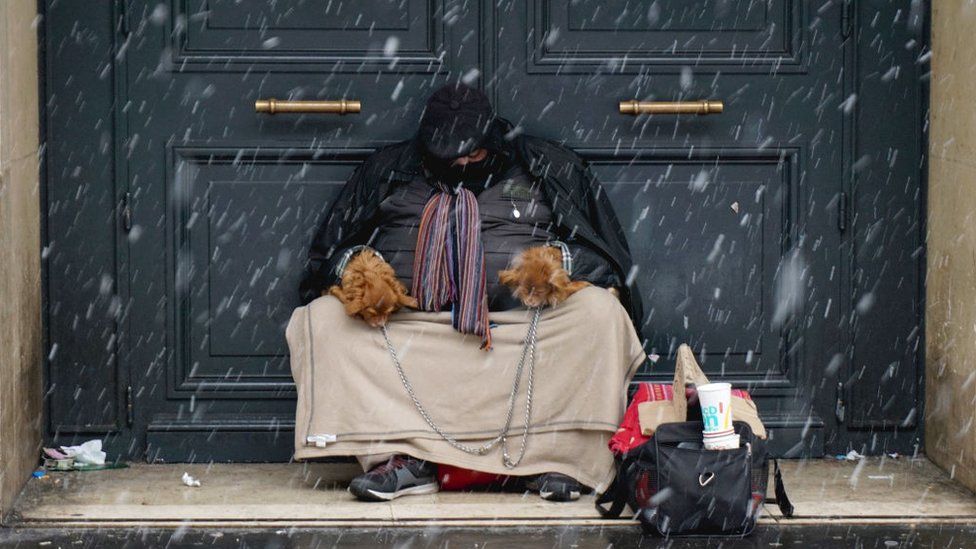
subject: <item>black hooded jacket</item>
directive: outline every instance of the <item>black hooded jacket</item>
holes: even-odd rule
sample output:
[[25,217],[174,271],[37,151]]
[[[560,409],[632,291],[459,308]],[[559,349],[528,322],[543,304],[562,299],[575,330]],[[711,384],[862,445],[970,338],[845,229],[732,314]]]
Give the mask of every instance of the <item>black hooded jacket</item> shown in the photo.
[[[541,138],[521,135],[512,139],[511,148],[515,157],[540,184],[552,207],[556,233],[561,240],[572,246],[582,245],[596,252],[612,267],[612,274],[590,282],[601,285],[612,285],[620,289],[621,297],[639,333],[643,315],[640,293],[634,283],[626,284],[633,268],[633,264],[626,237],[604,190],[585,161],[569,148]],[[421,146],[414,138],[378,149],[354,171],[318,229],[310,247],[306,270],[300,289],[302,303],[306,304],[321,295],[322,290],[338,282],[334,270],[344,251],[352,246],[369,243],[376,229],[380,203],[395,190],[397,185],[405,184],[423,170]],[[573,272],[594,272],[602,270],[578,264]],[[500,122],[509,129],[508,122]]]

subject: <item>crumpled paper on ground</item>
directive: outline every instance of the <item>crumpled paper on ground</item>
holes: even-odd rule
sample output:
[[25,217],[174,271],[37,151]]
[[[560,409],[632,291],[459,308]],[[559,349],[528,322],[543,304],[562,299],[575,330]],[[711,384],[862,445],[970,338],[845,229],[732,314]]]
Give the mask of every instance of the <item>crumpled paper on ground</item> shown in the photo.
[[191,487],[201,487],[201,482],[195,478],[191,476],[188,472],[184,472],[181,479],[184,485]]

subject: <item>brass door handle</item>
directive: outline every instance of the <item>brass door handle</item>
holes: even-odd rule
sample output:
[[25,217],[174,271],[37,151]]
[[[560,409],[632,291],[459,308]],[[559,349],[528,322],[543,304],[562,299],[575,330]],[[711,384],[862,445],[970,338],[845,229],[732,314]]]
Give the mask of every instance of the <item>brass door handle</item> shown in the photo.
[[352,114],[361,112],[361,102],[357,100],[316,100],[304,101],[278,100],[274,98],[255,100],[255,112],[271,114],[286,113],[308,113],[331,114]]
[[691,114],[702,115],[722,113],[724,109],[724,102],[716,100],[684,101],[644,101],[630,100],[619,102],[619,110],[620,114],[638,115],[643,114]]

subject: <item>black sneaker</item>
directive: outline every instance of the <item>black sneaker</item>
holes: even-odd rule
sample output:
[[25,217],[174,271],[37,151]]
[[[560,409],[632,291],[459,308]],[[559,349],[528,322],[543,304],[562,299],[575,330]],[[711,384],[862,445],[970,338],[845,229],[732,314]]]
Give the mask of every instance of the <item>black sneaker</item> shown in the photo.
[[410,457],[398,455],[366,472],[352,479],[348,490],[359,499],[365,501],[388,501],[404,495],[414,495],[436,493],[439,489],[436,477],[436,467],[434,463],[418,460]]
[[581,491],[581,487],[578,481],[566,475],[558,473],[545,473],[534,478],[527,483],[528,490],[537,491],[542,498],[549,501],[561,502],[574,501],[580,498]]

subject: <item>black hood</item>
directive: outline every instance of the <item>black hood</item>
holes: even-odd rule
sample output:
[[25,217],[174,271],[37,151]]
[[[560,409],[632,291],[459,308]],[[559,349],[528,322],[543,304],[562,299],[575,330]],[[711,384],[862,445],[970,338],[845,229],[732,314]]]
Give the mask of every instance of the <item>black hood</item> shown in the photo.
[[487,96],[483,92],[460,83],[444,85],[434,92],[428,100],[417,134],[418,140],[423,146],[426,154],[438,159],[452,159],[463,156],[480,147],[490,129],[495,118],[494,112]]

